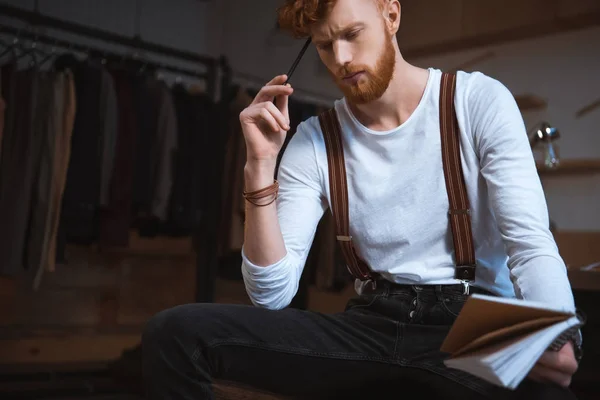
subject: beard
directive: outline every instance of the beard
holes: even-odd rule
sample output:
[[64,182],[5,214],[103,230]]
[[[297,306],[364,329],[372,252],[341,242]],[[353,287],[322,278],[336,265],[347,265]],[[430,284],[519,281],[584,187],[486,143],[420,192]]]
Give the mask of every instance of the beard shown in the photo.
[[[365,65],[356,65],[343,67],[335,74],[330,72],[336,84],[340,89],[348,101],[355,104],[365,104],[378,99],[385,93],[389,86],[395,69],[396,55],[391,36],[386,36],[386,43],[373,69]],[[364,70],[364,74],[358,82],[350,84],[344,82],[343,77]]]

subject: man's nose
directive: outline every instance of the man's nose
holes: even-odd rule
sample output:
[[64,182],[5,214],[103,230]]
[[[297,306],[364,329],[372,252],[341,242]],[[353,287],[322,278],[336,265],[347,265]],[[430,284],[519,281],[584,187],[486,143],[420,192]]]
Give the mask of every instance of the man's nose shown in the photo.
[[336,65],[339,69],[351,63],[352,59],[352,54],[350,50],[348,45],[342,41],[338,41],[334,43],[334,53]]

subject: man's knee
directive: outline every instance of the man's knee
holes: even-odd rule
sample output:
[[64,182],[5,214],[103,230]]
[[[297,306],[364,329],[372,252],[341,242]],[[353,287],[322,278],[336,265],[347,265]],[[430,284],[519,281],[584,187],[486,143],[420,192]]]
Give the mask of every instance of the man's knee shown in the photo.
[[142,334],[142,351],[144,359],[157,357],[163,354],[171,354],[176,347],[185,346],[188,341],[187,337],[190,333],[186,323],[189,319],[191,312],[190,308],[197,305],[181,305],[161,311],[148,320]]

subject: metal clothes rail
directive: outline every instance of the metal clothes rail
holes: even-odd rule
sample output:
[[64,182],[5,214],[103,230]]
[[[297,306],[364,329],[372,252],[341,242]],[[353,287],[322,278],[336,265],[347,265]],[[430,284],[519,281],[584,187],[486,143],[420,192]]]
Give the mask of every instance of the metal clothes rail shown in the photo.
[[90,39],[100,40],[106,43],[128,47],[137,51],[167,57],[198,64],[204,66],[206,71],[198,71],[177,66],[164,62],[156,62],[145,59],[143,60],[134,56],[99,48],[98,46],[89,46],[78,43],[74,40],[60,39],[51,35],[33,32],[32,28],[22,29],[4,24],[0,24],[0,32],[15,35],[16,37],[55,46],[64,47],[83,52],[93,52],[98,55],[135,59],[148,67],[191,76],[206,80],[208,94],[216,97],[217,93],[218,70],[221,63],[220,59],[146,41],[137,36],[131,37],[69,21],[43,15],[37,11],[24,10],[16,7],[0,4],[0,16],[22,21],[33,27],[39,27],[50,28]]

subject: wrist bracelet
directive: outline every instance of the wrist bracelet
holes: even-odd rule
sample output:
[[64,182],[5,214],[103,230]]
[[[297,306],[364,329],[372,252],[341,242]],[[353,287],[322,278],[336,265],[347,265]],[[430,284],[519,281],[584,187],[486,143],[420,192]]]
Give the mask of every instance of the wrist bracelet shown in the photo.
[[[261,207],[268,206],[278,199],[279,184],[276,179],[273,184],[261,189],[249,192],[244,190],[243,194],[244,198],[249,202],[254,205]],[[274,196],[270,202],[263,204],[256,202],[270,196]]]

